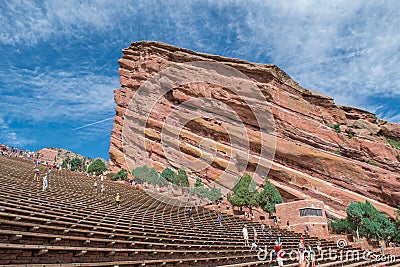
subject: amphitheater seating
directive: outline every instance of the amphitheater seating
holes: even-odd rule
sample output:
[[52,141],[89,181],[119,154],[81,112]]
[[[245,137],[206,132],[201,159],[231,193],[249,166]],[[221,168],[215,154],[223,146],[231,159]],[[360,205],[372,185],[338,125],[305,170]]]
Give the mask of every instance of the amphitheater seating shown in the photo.
[[[95,192],[93,186],[93,178],[89,178],[82,174],[63,170],[59,172],[53,170],[49,180],[49,189],[42,191],[41,182],[33,180],[33,163],[22,159],[0,156],[0,266],[166,266],[269,266],[276,263],[268,258],[264,261],[258,260],[256,251],[244,246],[241,233],[242,226],[246,223],[249,227],[249,235],[252,239],[252,227],[257,228],[259,244],[271,250],[278,231],[281,231],[281,238],[286,250],[296,249],[301,235],[283,230],[273,229],[272,243],[267,233],[262,233],[259,223],[246,221],[230,215],[223,214],[223,226],[219,225],[216,212],[202,207],[193,213],[194,221],[189,221],[187,215],[187,205],[179,200],[153,196],[142,190],[137,190],[127,185],[105,180],[106,189],[105,193]],[[342,263],[349,266],[369,266],[369,262],[361,259]],[[320,266],[343,266],[341,261],[324,260],[319,262]],[[322,240],[322,245],[325,250],[337,248],[335,243]],[[117,192],[121,195],[121,207],[117,207],[113,199]],[[316,238],[306,237],[306,243],[313,244],[317,242]],[[297,266],[297,262],[286,260],[284,266]],[[46,166],[40,166],[41,174],[47,171]],[[390,263],[394,266],[400,265],[399,261]]]

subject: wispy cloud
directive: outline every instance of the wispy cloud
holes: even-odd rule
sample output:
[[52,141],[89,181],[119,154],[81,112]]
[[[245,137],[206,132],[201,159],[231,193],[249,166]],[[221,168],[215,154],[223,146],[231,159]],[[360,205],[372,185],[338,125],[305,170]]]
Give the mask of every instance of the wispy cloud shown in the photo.
[[[114,103],[113,96],[113,89],[118,88],[118,81],[114,77],[110,77],[88,73],[71,73],[63,71],[53,72],[40,72],[36,70],[11,69],[4,73],[0,72],[0,78],[5,83],[6,87],[1,89],[2,98],[1,101],[3,108],[0,113],[7,113],[8,117],[16,119],[21,118],[33,121],[42,121],[73,120],[92,119],[100,115],[109,114],[113,112]],[[16,85],[8,87],[11,83]]]
[[35,143],[35,141],[31,139],[27,139],[17,134],[17,132],[10,127],[8,123],[4,120],[4,118],[0,116],[0,143],[19,147],[23,147],[29,145],[31,145]]
[[[400,99],[400,15],[400,3],[396,1],[318,1],[304,0],[282,1],[233,1],[229,0],[213,1],[137,1],[133,2],[100,0],[92,1],[19,1],[7,1],[0,11],[0,49],[5,52],[0,54],[0,89],[2,109],[0,115],[10,120],[24,119],[40,123],[68,120],[70,129],[111,117],[114,113],[113,89],[118,88],[117,60],[121,55],[120,50],[133,41],[147,39],[162,41],[199,51],[278,65],[304,87],[321,92],[334,97],[337,103],[369,109],[384,118],[400,122],[398,105],[393,104]],[[89,135],[91,127],[87,127],[84,132]]]

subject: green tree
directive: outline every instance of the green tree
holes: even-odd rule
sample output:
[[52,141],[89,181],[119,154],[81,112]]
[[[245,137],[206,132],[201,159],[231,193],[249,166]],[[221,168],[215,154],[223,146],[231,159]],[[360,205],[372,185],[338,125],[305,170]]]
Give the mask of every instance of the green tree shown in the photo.
[[177,176],[177,175],[174,171],[169,168],[165,168],[161,173],[160,176],[166,180],[174,184],[176,184]]
[[154,185],[152,186],[156,186],[158,183],[159,179],[159,175],[156,169],[154,167],[152,168],[148,171],[146,179],[148,183]]
[[194,183],[193,193],[200,197],[200,198],[207,197],[208,193],[208,189],[209,188],[205,187],[204,183],[203,183],[201,178],[197,178],[195,184]]
[[[347,219],[351,227],[348,229],[352,231],[354,236],[354,229],[358,240],[360,238],[360,227],[362,222],[365,215],[365,209],[362,202],[353,202],[348,205],[348,207],[346,211],[347,215]],[[361,231],[364,236],[365,233],[364,228],[361,228]]]
[[178,172],[176,182],[177,180],[177,185],[179,185],[183,187],[183,188],[188,187],[189,187],[190,184],[189,183],[188,177],[186,172],[182,167]]
[[134,178],[138,183],[142,183],[146,181],[147,181],[148,174],[150,170],[149,169],[146,165],[145,165],[135,168],[132,172],[132,174]]
[[157,184],[161,187],[165,187],[169,185],[168,181],[163,177],[160,175],[158,177]]
[[340,221],[332,221],[331,226],[332,230],[336,232],[343,232],[350,233],[357,236],[358,240],[361,237],[365,237],[369,239],[375,239],[379,240],[388,238],[389,236],[393,238],[397,238],[398,228],[394,223],[389,220],[387,216],[379,212],[370,202],[366,201],[365,203],[359,202],[354,202],[349,204],[346,211],[347,215],[347,218]]
[[196,180],[194,186],[195,188],[204,187],[204,183],[203,183],[201,178],[196,178]]
[[260,193],[259,196],[259,204],[262,209],[270,214],[271,214],[276,211],[275,210],[275,205],[278,204],[282,203],[282,198],[279,192],[275,187],[275,186],[271,184],[269,180],[267,179],[263,189]]
[[76,170],[80,171],[82,170],[83,162],[80,158],[76,157],[74,158],[69,162],[71,166],[71,171],[75,171]]
[[95,175],[99,175],[103,173],[103,172],[107,170],[107,167],[105,163],[100,159],[97,159],[91,163],[88,167],[87,172],[90,173],[95,173]]
[[395,222],[393,226],[392,233],[392,240],[395,242],[400,242],[400,205],[397,210],[395,212]]
[[348,222],[347,218],[345,219],[333,219],[329,224],[329,226],[332,231],[336,233],[343,234],[347,233],[350,227],[349,220]]
[[250,175],[246,174],[239,178],[237,182],[232,189],[233,193],[228,195],[228,201],[234,206],[240,207],[241,208],[244,206],[249,208],[258,206],[258,192],[256,189],[256,185],[254,181]]
[[207,198],[211,201],[213,202],[221,198],[222,197],[222,193],[220,189],[215,187],[216,186],[212,186],[214,187],[209,190]]
[[70,158],[67,156],[63,161],[61,167],[63,168],[67,168],[68,165],[70,161]]
[[128,179],[128,174],[126,170],[125,169],[121,169],[118,173],[114,175],[113,179],[116,180],[123,180],[127,181]]

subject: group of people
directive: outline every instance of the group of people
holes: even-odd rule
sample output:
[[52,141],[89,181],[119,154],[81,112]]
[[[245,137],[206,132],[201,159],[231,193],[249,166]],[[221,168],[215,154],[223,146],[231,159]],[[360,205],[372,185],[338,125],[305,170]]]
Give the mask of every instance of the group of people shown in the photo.
[[[298,244],[299,266],[302,267],[316,267],[316,262],[317,256],[319,257],[322,253],[322,248],[320,240],[317,242],[315,248],[310,244],[307,246],[303,235],[302,234]],[[244,245],[251,247],[251,250],[258,250],[262,248],[257,244],[258,237],[256,227],[252,226],[253,234],[253,240],[251,246],[249,244],[249,231],[247,225],[245,224],[242,229],[242,233],[244,241]],[[279,266],[283,266],[283,254],[281,238],[281,232],[278,227],[278,231],[274,245],[272,253],[273,257],[277,260]],[[269,242],[272,243],[272,229],[271,225],[268,225],[268,230],[267,230],[269,237]],[[263,222],[261,225],[261,231],[263,234],[266,230],[265,224]],[[291,223],[287,222],[287,227],[290,231],[290,224]],[[308,234],[309,227],[306,225],[306,234]]]
[[9,157],[15,157],[26,158],[28,159],[37,157],[39,155],[36,153],[31,151],[18,148],[13,146],[9,146],[4,144],[0,144],[0,155],[6,156]]
[[[49,180],[51,172],[51,167],[49,167],[49,168],[45,174],[42,178],[42,191],[46,191],[49,185]],[[39,170],[38,165],[35,161],[34,174],[34,180],[38,181],[39,183],[40,179],[40,168]]]
[[[105,183],[102,183],[104,178],[103,177],[101,174],[100,178],[101,182],[100,187],[100,191],[103,195],[104,191],[105,193],[106,187],[104,184]],[[99,192],[98,191],[98,183],[96,178],[93,185],[94,194],[95,193]]]

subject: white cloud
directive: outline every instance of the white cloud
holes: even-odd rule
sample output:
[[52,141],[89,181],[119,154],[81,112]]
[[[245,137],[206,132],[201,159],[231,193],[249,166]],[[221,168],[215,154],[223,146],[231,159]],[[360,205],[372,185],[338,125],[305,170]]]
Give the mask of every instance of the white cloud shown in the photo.
[[[165,41],[210,53],[223,54],[278,65],[304,87],[324,93],[335,98],[337,103],[371,109],[375,107],[373,99],[377,96],[392,98],[400,98],[400,30],[400,1],[326,1],[297,0],[289,1],[142,1],[131,3],[123,1],[47,1],[35,4],[29,1],[14,1],[5,5],[0,15],[0,43],[6,45],[29,45],[33,46],[39,42],[55,42],[56,38],[82,39],[89,38],[94,34],[104,35],[106,40],[102,45],[114,45],[116,49],[122,49],[121,40],[153,39]],[[112,79],[104,75],[85,74],[79,77],[72,73],[65,73],[73,77],[67,77],[60,71],[56,73],[45,73],[33,75],[32,83],[37,87],[48,88],[48,91],[33,90],[34,100],[51,106],[51,101],[46,102],[42,99],[68,99],[78,107],[73,110],[67,105],[61,107],[70,112],[97,111],[110,106],[111,91],[103,92],[106,86],[116,87]],[[393,118],[399,113],[399,108],[385,107],[380,110],[382,116]],[[82,101],[87,102],[86,110],[82,108]]]
[[[272,62],[281,67],[304,87],[318,91],[334,97],[337,103],[373,109],[373,98],[378,97],[400,97],[400,50],[400,34],[398,30],[400,26],[400,2],[394,1],[276,1],[263,4],[253,3],[244,23],[251,31],[242,33],[240,37],[248,43],[243,49],[259,46],[259,58],[265,50]],[[390,112],[398,115],[385,114],[394,107],[385,106],[380,114],[389,119],[398,118],[399,108]]]
[[12,129],[10,127],[3,117],[0,116],[0,134],[1,140],[0,138],[0,143],[9,145],[13,146],[22,147],[33,144],[36,142],[33,140],[23,138],[20,136]]
[[118,88],[118,81],[117,77],[111,77],[93,74],[93,73],[72,73],[64,71],[46,71],[19,69],[13,68],[4,72],[0,70],[0,77],[9,87],[1,89],[0,93],[3,95],[1,101],[4,108],[0,112],[7,115],[8,118],[35,121],[47,121],[51,122],[70,121],[77,121],[78,124],[93,119],[97,119],[102,116],[112,114],[114,105],[113,93],[113,89]]

